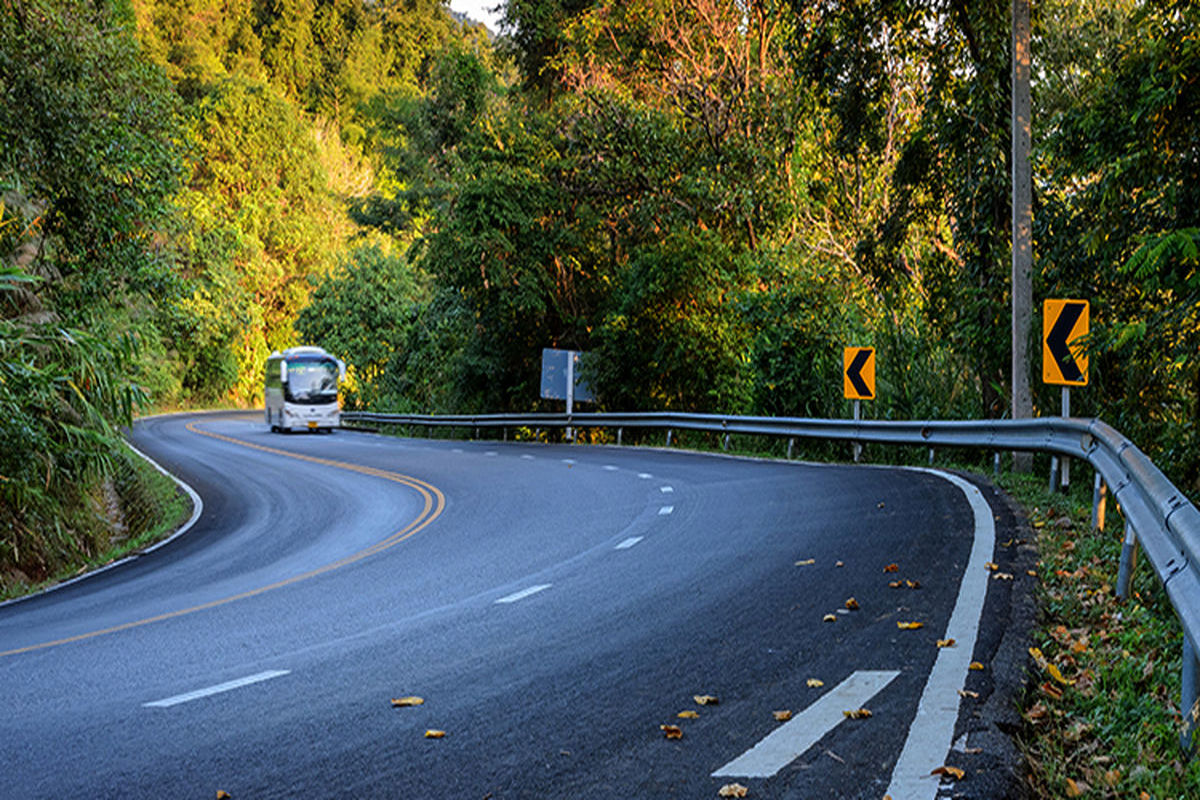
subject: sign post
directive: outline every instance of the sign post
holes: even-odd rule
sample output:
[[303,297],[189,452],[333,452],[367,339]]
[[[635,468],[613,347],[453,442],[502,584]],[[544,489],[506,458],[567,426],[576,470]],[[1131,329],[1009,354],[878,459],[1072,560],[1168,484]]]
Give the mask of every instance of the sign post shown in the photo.
[[[566,401],[566,414],[572,414],[575,401],[586,402],[594,402],[594,397],[589,385],[578,378],[577,366],[584,353],[577,351],[544,348],[542,355],[542,368],[540,396],[545,399],[558,399]],[[566,438],[572,441],[574,432],[571,426],[566,429]]]
[[[1064,418],[1070,416],[1070,386],[1088,386],[1088,355],[1077,342],[1088,336],[1090,316],[1090,303],[1085,300],[1057,299],[1046,299],[1043,308],[1043,383],[1061,386],[1061,413]],[[1069,488],[1070,476],[1069,461],[1064,457],[1061,463],[1061,488]]]
[[[875,349],[871,347],[843,347],[843,392],[845,398],[853,400],[853,419],[858,422],[861,418],[861,400],[875,398]],[[853,458],[856,463],[860,461],[862,445],[855,443],[853,449]]]

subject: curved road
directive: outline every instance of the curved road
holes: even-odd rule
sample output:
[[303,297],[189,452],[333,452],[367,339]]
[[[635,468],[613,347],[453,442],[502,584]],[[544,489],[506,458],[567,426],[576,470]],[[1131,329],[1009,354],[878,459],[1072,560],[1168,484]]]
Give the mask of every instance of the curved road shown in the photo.
[[[219,789],[235,798],[514,798],[713,797],[728,782],[750,787],[750,797],[921,798],[940,796],[929,764],[963,763],[976,791],[987,784],[971,731],[987,734],[977,712],[1004,678],[994,672],[1011,614],[1031,582],[1022,569],[1013,581],[991,580],[982,560],[1013,570],[1015,519],[994,492],[921,471],[753,461],[652,450],[400,439],[343,431],[328,436],[270,435],[257,413],[157,417],[137,423],[130,440],[196,489],[205,505],[196,526],[166,546],[88,579],[0,608],[0,774],[13,797],[212,798]],[[390,700],[413,694],[425,704],[394,709]],[[667,739],[661,725],[678,726],[682,738]],[[841,712],[860,708],[872,715],[850,720]],[[720,704],[698,705],[695,695],[714,695]],[[957,646],[937,647],[949,629]]]

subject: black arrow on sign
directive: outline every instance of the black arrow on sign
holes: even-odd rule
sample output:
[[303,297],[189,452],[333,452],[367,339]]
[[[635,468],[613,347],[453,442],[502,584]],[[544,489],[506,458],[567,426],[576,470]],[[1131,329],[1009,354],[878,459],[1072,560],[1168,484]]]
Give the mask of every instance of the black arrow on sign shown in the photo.
[[859,395],[868,398],[873,398],[873,393],[861,376],[861,372],[873,353],[868,349],[863,349],[858,351],[853,360],[846,371],[846,376],[853,386]]
[[1064,380],[1068,382],[1082,381],[1083,375],[1067,343],[1067,339],[1087,306],[1083,303],[1065,303],[1051,330],[1046,337],[1046,345],[1058,365]]

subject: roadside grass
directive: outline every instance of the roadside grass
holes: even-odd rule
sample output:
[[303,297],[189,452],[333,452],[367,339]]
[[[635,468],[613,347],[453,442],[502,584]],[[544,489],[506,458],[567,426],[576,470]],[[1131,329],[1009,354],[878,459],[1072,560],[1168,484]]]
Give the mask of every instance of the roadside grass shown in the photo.
[[[191,514],[191,502],[176,484],[123,444],[116,458],[116,468],[106,491],[104,483],[99,483],[89,489],[92,508],[63,512],[65,528],[41,535],[50,538],[70,538],[74,545],[54,548],[59,557],[58,564],[46,579],[31,581],[16,578],[0,583],[0,601],[33,593],[116,561],[173,533]],[[89,531],[87,535],[68,535],[65,530]],[[43,548],[49,550],[53,547],[48,541]]]
[[1124,523],[1110,501],[1105,531],[1091,532],[1091,470],[1083,470],[1087,480],[1076,480],[1072,494],[1050,494],[1045,476],[1004,474],[997,483],[1026,508],[1037,537],[1039,556],[1038,622],[1033,645],[1067,682],[1057,680],[1051,670],[1032,659],[1030,669],[1036,673],[1021,706],[1025,726],[1017,742],[1027,756],[1032,790],[1040,797],[1136,798],[1143,800],[1200,798],[1200,761],[1189,759],[1179,746],[1183,720],[1179,709],[1183,632],[1154,570],[1144,563],[1134,571],[1130,597],[1122,603],[1115,594]]

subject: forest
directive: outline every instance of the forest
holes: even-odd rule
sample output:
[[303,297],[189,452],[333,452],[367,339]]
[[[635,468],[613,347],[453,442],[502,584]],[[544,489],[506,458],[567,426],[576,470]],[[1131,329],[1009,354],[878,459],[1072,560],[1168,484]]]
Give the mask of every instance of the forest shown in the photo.
[[[349,364],[346,408],[430,413],[556,410],[537,396],[542,347],[588,350],[586,373],[602,410],[667,410],[828,417],[849,415],[839,390],[842,346],[876,347],[879,396],[866,413],[880,419],[1003,417],[1009,414],[1010,52],[1009,0],[508,0],[500,32],[455,17],[433,0],[0,0],[0,582],[35,582],[106,546],[117,509],[137,494],[119,432],[136,414],[159,410],[260,405],[263,362],[271,350],[299,343],[323,345]],[[1200,5],[1163,0],[1049,1],[1034,4],[1034,296],[1091,300],[1090,385],[1073,396],[1074,414],[1104,418],[1144,448],[1186,492],[1200,487]],[[1058,389],[1041,385],[1034,363],[1035,414],[1058,414]]]

